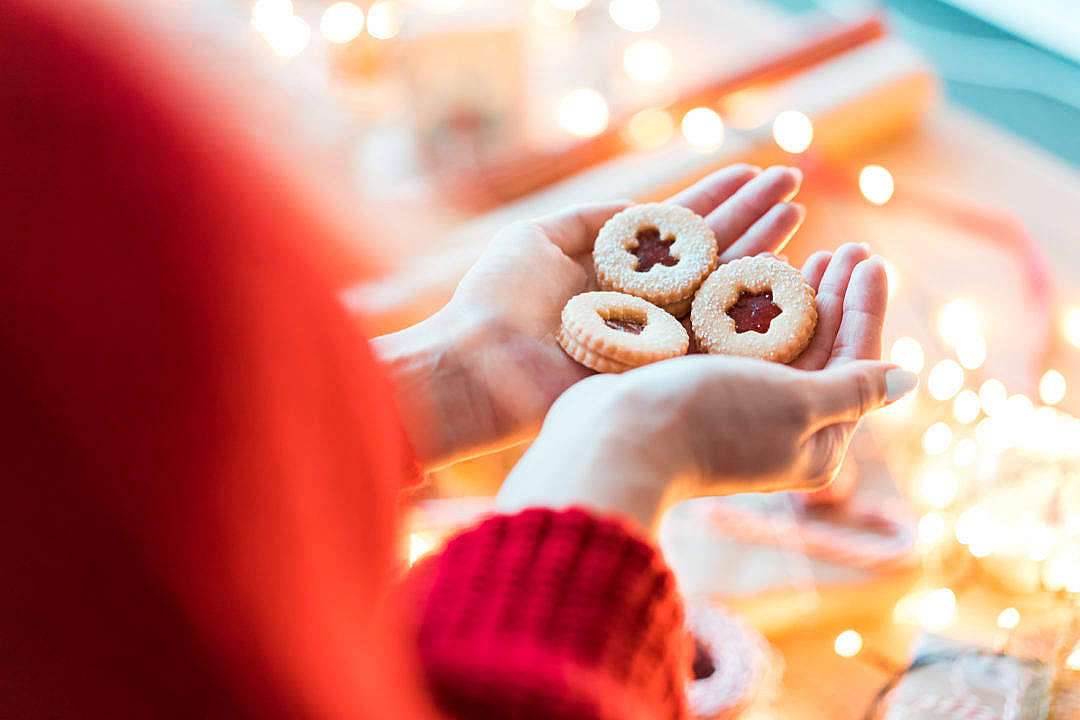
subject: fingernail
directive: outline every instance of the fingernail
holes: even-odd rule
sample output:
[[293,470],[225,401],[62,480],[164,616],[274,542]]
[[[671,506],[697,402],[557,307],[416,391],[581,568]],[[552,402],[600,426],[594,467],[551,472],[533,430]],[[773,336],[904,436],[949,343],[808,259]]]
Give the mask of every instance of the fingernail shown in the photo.
[[868,252],[871,252],[871,247],[869,243],[867,242],[862,242],[858,244]]
[[789,166],[788,169],[792,171],[796,178],[799,183],[801,183],[803,179],[803,173],[800,168],[793,166]]
[[806,208],[804,204],[797,202],[789,202],[788,204],[795,208],[801,218],[805,218],[806,214]]
[[918,386],[919,380],[918,376],[913,372],[900,368],[895,368],[886,372],[885,378],[886,384],[886,403],[892,403],[900,399],[911,392]]

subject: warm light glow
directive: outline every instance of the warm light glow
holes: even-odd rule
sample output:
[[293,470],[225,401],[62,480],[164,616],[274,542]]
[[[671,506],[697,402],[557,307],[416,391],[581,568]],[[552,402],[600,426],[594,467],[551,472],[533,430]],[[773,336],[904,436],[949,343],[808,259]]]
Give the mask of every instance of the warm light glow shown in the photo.
[[968,546],[969,551],[972,556],[976,558],[983,558],[992,554],[995,548],[995,541],[993,535],[987,534],[972,541]]
[[987,348],[985,339],[980,335],[973,335],[959,341],[956,345],[956,351],[958,360],[963,367],[970,370],[974,370],[980,367],[985,361],[987,353]]
[[1011,446],[1012,440],[1006,423],[996,418],[987,417],[982,420],[976,425],[974,435],[979,445],[991,452],[1003,452]]
[[465,4],[465,0],[423,0],[423,6],[424,10],[435,14],[448,14],[456,11],[462,8]]
[[391,0],[381,0],[372,5],[368,12],[367,27],[369,34],[378,39],[390,39],[396,36],[400,29],[400,20],[396,6]]
[[924,471],[920,477],[919,494],[927,505],[939,510],[945,509],[955,501],[959,490],[958,480],[955,474],[946,468],[932,468]]
[[592,0],[549,0],[552,6],[560,10],[575,12],[583,9],[589,5]]
[[953,402],[953,413],[958,422],[965,424],[973,423],[978,417],[980,411],[979,396],[975,391],[966,389],[957,394]]
[[1063,321],[1063,328],[1066,339],[1074,346],[1080,347],[1080,308],[1072,308],[1066,311]]
[[946,529],[946,524],[943,516],[937,512],[929,512],[922,516],[919,521],[918,528],[918,538],[920,542],[926,545],[934,545],[944,537]]
[[892,262],[885,260],[884,264],[888,285],[888,298],[891,300],[899,291],[901,284],[901,278],[899,270]]
[[922,371],[925,361],[924,353],[920,344],[914,338],[905,336],[896,340],[890,351],[890,361],[899,366],[916,374]]
[[1072,651],[1066,659],[1065,664],[1066,668],[1073,671],[1080,670],[1080,644],[1078,644]]
[[1069,545],[1062,548],[1047,559],[1043,567],[1042,580],[1046,589],[1056,592],[1062,590],[1070,592],[1080,592],[1080,547]]
[[361,8],[350,2],[338,2],[329,6],[323,13],[320,24],[321,33],[331,43],[343,44],[352,41],[362,32],[364,24],[364,14]]
[[660,8],[656,0],[611,0],[609,7],[609,13],[612,19],[619,27],[632,32],[646,32],[656,27],[660,19]]
[[995,379],[989,379],[983,383],[979,390],[979,397],[982,411],[989,416],[993,416],[997,411],[1006,401],[1008,396],[1007,391],[1003,383]]
[[955,610],[955,595],[951,589],[943,588],[929,593],[920,599],[918,613],[920,624],[926,629],[932,631],[939,631],[947,627],[952,621]]
[[1050,530],[1045,524],[1040,522],[1033,526],[1028,541],[1028,546],[1027,555],[1035,562],[1041,562],[1051,555],[1053,540]]
[[276,54],[284,58],[291,58],[300,54],[307,46],[310,40],[311,30],[308,24],[300,16],[292,15],[272,22],[267,21],[260,26],[256,26],[262,36]]
[[978,446],[974,439],[970,438],[964,438],[956,443],[953,454],[953,462],[957,467],[964,468],[971,466],[974,462],[977,456]]
[[937,422],[929,427],[925,432],[922,439],[922,445],[925,452],[930,455],[939,455],[945,453],[952,443],[952,430],[945,422]]
[[810,119],[803,113],[793,110],[789,110],[780,113],[775,119],[773,125],[773,137],[780,148],[789,153],[797,154],[803,152],[810,146],[813,136],[813,128]]
[[1006,402],[1002,405],[999,416],[1006,423],[1016,432],[1024,428],[1025,424],[1031,419],[1034,412],[1034,406],[1031,400],[1027,396],[1020,394],[1016,394],[1009,397]]
[[419,559],[432,550],[434,544],[416,533],[410,534],[409,563],[411,565],[415,564]]
[[672,55],[666,46],[656,40],[648,39],[640,39],[628,46],[623,55],[622,61],[624,70],[631,79],[641,83],[652,84],[664,81],[670,73],[672,66]]
[[965,298],[956,298],[943,306],[938,316],[937,328],[942,339],[950,345],[955,347],[979,334],[979,322],[977,310],[972,302]]
[[947,359],[938,363],[931,369],[927,379],[927,388],[932,397],[940,401],[948,400],[957,394],[963,386],[964,380],[964,371],[956,361]]
[[658,147],[668,142],[674,134],[674,124],[670,116],[666,111],[656,108],[648,108],[637,113],[631,118],[628,128],[632,139],[639,145],[645,147]]
[[706,152],[713,152],[722,145],[724,137],[724,127],[723,122],[719,115],[710,108],[700,107],[688,111],[682,120],[681,125],[682,131],[688,142],[698,150]]
[[1051,369],[1046,372],[1042,377],[1039,384],[1039,394],[1043,403],[1047,405],[1055,405],[1059,403],[1064,399],[1066,392],[1066,379],[1059,371]]
[[1019,624],[1020,618],[1020,612],[1015,608],[1009,607],[1002,610],[997,619],[997,624],[999,628],[1007,630],[1012,630]]
[[551,0],[535,0],[532,6],[531,13],[534,20],[543,25],[550,27],[561,27],[570,24],[576,16],[576,12],[574,11],[560,9],[552,4]]
[[871,165],[862,169],[859,178],[859,188],[866,199],[875,205],[884,205],[892,196],[894,192],[894,182],[890,172],[881,166]]
[[957,519],[955,526],[955,537],[960,544],[968,545],[980,541],[988,535],[991,530],[990,520],[988,515],[981,507],[975,506],[963,512]]
[[837,655],[847,658],[853,657],[859,653],[863,646],[863,641],[861,635],[857,632],[853,630],[845,630],[836,637],[834,644],[834,649]]
[[607,127],[609,116],[609,112],[607,103],[603,96],[595,90],[587,88],[579,88],[566,95],[559,104],[557,110],[557,117],[559,125],[568,132],[579,137],[591,137],[603,132]]

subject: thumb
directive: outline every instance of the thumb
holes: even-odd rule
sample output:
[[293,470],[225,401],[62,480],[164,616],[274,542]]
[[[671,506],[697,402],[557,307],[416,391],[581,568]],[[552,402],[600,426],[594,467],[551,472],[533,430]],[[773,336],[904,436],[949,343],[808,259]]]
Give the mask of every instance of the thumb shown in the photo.
[[856,421],[871,411],[892,403],[914,390],[918,384],[918,375],[888,363],[877,361],[854,361],[816,373],[814,378],[815,414],[818,427],[835,423]]

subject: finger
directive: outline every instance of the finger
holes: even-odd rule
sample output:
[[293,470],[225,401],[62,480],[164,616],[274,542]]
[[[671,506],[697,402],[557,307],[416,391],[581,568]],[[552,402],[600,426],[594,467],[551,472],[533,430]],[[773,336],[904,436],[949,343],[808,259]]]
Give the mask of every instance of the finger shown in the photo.
[[806,213],[805,207],[798,203],[785,202],[777,204],[770,208],[762,218],[755,222],[745,234],[729,246],[720,256],[720,262],[725,263],[738,258],[768,252],[775,253],[781,251],[804,221]]
[[881,361],[853,361],[811,375],[809,380],[813,385],[813,405],[814,427],[819,428],[835,424],[855,422],[871,411],[896,401],[916,388],[919,377],[911,372]]
[[805,469],[805,478],[802,490],[812,491],[810,497],[827,497],[839,471],[848,448],[854,428],[854,424],[846,423],[824,427],[813,434],[803,446]]
[[625,200],[573,206],[562,211],[536,219],[531,223],[545,234],[547,238],[567,255],[572,256],[591,251],[596,237],[604,223],[615,214],[629,206],[632,202]]
[[842,320],[844,297],[853,271],[856,265],[867,258],[869,254],[866,246],[850,243],[842,246],[836,251],[829,263],[819,284],[816,298],[818,317],[815,333],[808,347],[792,365],[802,369],[815,370],[823,368],[831,355],[834,342]]
[[860,263],[854,268],[843,302],[842,321],[834,342],[829,363],[860,359],[871,360],[880,359],[882,351],[882,335],[888,296],[888,282],[883,260],[877,255]]
[[810,256],[803,265],[802,274],[810,286],[817,292],[826,269],[832,257],[832,253],[828,251],[818,251]]
[[702,216],[706,215],[733,195],[743,186],[762,172],[761,168],[746,164],[736,164],[717,171],[668,199],[667,202],[683,206]]
[[716,237],[721,255],[756,222],[778,203],[791,200],[798,191],[802,178],[802,173],[796,168],[774,166],[766,170],[742,187],[731,197],[710,213],[706,218]]

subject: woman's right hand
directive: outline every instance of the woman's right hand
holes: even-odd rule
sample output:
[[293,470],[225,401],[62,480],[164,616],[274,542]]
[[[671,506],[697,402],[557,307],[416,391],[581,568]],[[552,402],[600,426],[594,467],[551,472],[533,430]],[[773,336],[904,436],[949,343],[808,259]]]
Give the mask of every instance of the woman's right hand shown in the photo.
[[846,245],[835,253],[812,256],[802,272],[818,291],[819,323],[810,347],[791,367],[762,361],[722,356],[694,355],[653,364],[619,375],[598,375],[582,381],[563,394],[550,411],[537,440],[507,478],[495,502],[500,511],[514,511],[530,506],[564,507],[574,505],[632,515],[646,528],[654,528],[664,507],[688,497],[752,491],[812,490],[827,486],[839,467],[859,418],[898,399],[916,387],[918,377],[893,365],[863,358],[879,357],[887,287],[883,264],[859,245]]

